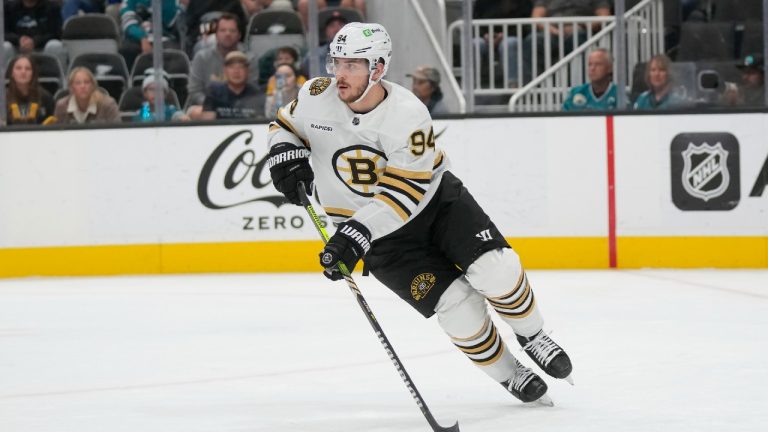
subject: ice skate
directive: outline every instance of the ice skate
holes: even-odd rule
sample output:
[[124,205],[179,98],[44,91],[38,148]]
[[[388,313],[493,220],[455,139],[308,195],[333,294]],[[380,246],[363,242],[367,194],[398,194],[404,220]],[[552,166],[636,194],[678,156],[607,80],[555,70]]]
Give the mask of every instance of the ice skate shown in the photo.
[[558,345],[546,334],[542,330],[535,335],[529,338],[517,335],[517,338],[523,349],[534,362],[545,372],[552,377],[560,379],[564,379],[573,385],[573,381],[570,376],[572,371],[572,365],[568,356],[562,348]]
[[513,377],[501,383],[511,394],[523,402],[533,402],[537,401],[545,405],[553,406],[551,399],[545,395],[548,388],[546,383],[536,374],[531,369],[524,366],[515,360],[516,365]]

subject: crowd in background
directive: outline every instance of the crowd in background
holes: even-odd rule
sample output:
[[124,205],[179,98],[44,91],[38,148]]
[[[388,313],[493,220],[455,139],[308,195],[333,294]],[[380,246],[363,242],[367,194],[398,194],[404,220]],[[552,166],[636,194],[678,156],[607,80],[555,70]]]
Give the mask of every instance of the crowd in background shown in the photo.
[[[348,15],[334,12],[320,22],[320,45],[306,48],[287,45],[256,53],[244,44],[250,19],[266,10],[287,10],[296,12],[306,30],[308,13],[308,0],[162,0],[162,31],[159,36],[152,33],[151,0],[5,0],[3,53],[6,60],[6,103],[8,124],[105,123],[129,120],[139,122],[156,120],[268,119],[274,116],[278,107],[293,100],[302,84],[310,77],[309,62],[316,58],[324,67],[330,39],[349,21]],[[604,49],[592,49],[585,68],[588,81],[570,88],[562,107],[563,111],[626,109],[644,110],[693,107],[697,105],[678,81],[675,71],[679,29],[666,29],[668,53],[657,55],[642,65],[642,75],[632,90],[626,93],[627,107],[618,107],[618,89],[613,81],[613,55]],[[188,60],[189,70],[180,89],[173,76],[164,70],[156,83],[153,69],[147,69],[130,85],[118,94],[102,87],[100,70],[76,63],[62,42],[63,23],[75,15],[96,13],[112,17],[120,31],[119,53],[129,71],[152,51],[153,44],[160,40],[165,49],[181,51]],[[489,31],[474,37],[474,51],[485,58],[492,50],[497,60],[507,61],[503,83],[515,89],[531,80],[530,70],[544,70],[544,44],[557,38],[544,39],[542,32],[527,34],[520,38],[503,34],[502,27],[490,27]],[[613,2],[606,0],[475,0],[475,19],[613,15]],[[740,71],[740,79],[716,83],[717,98],[708,102],[715,106],[764,106],[764,60],[760,52],[744,52],[730,60]],[[443,99],[440,71],[432,65],[423,65],[410,73],[413,93],[435,114],[448,113]],[[49,91],[41,84],[40,54],[55,58],[67,73],[60,89]],[[713,0],[680,0],[682,20],[706,22],[712,18]],[[565,32],[571,45],[565,47],[566,54],[585,39],[585,29],[579,26],[547,27],[552,33]],[[365,0],[318,0],[319,9],[340,7],[352,9],[365,18]],[[163,91],[166,102],[164,115],[155,115],[154,94]],[[124,105],[132,108],[127,117]]]

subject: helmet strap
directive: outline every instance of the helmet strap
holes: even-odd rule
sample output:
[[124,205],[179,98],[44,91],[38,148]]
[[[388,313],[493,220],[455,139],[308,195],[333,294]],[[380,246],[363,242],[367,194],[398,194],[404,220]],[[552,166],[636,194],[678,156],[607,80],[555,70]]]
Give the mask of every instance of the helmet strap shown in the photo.
[[351,103],[357,103],[364,99],[372,87],[376,84],[380,82],[381,78],[378,78],[380,79],[374,81],[372,78],[374,74],[376,71],[376,69],[373,69],[368,76],[368,84],[365,91],[363,93],[358,99]]

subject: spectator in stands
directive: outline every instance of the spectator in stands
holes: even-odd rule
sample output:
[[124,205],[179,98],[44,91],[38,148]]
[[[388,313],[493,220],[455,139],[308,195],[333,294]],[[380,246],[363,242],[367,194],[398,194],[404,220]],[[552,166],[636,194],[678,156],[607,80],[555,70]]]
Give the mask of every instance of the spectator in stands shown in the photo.
[[[188,86],[188,105],[198,105],[191,113],[195,112],[199,115],[208,84],[213,81],[224,81],[224,62],[227,54],[234,51],[240,51],[245,52],[245,46],[239,43],[241,35],[237,16],[225,12],[218,20],[216,31],[216,46],[204,49],[197,53],[192,60]],[[257,88],[258,70],[255,65],[256,61],[248,60],[251,65],[249,73],[249,82]]]
[[[141,54],[151,52],[155,35],[150,33],[152,20],[151,11],[152,0],[124,0],[120,12],[123,40],[120,51],[130,70],[136,57]],[[162,0],[162,20],[163,28],[161,40],[164,48],[180,48],[178,31],[176,31],[175,22],[180,11],[177,0]]]
[[[145,71],[146,75],[142,82],[142,90],[145,105],[137,111],[132,120],[135,122],[148,122],[155,121],[154,117],[155,109],[155,95],[158,87],[162,89],[168,95],[169,85],[166,78],[162,78],[159,86],[155,81],[154,69],[150,68]],[[176,106],[166,97],[165,100],[165,107],[163,121],[176,120],[189,120],[188,116]]]
[[617,90],[616,85],[612,82],[613,60],[609,52],[606,49],[600,48],[591,52],[588,58],[588,76],[589,82],[575,87],[571,88],[567,97],[563,104],[563,111],[594,110],[611,110],[617,108]]
[[646,65],[645,80],[648,90],[640,94],[635,102],[634,107],[635,110],[643,110],[677,108],[683,106],[685,101],[679,94],[674,91],[674,82],[671,75],[671,61],[665,54],[660,54],[653,57]]
[[119,20],[119,8],[120,0],[64,0],[60,2],[61,4],[61,9],[62,21],[65,22],[70,17],[78,15],[81,11],[84,13],[106,13],[111,16],[110,10],[115,8],[113,7],[109,7],[113,5],[118,7],[117,15]]
[[245,12],[246,19],[250,19],[254,15],[266,9],[279,10],[294,10],[292,2],[289,0],[240,0],[242,8]]
[[203,120],[222,119],[264,118],[262,109],[266,96],[254,86],[248,82],[250,60],[246,54],[240,51],[232,51],[226,55],[224,66],[225,82],[210,82],[203,106],[203,110],[199,115],[190,113],[190,118]]
[[765,106],[764,83],[765,74],[764,71],[764,60],[762,56],[755,54],[751,54],[744,57],[737,65],[742,73],[741,84],[730,83],[726,83],[726,87],[722,97],[722,104],[726,106]]
[[69,124],[103,123],[120,122],[120,114],[117,104],[113,98],[99,90],[94,76],[90,70],[84,67],[75,67],[70,73],[68,79],[69,95],[56,102],[55,115],[58,123]]
[[[317,0],[317,7],[318,11],[326,8],[327,7],[340,7],[354,9],[356,9],[364,18],[366,14],[365,0]],[[298,3],[297,8],[305,27],[308,28],[308,13],[309,11],[308,0],[299,0]]]
[[60,8],[57,3],[47,0],[14,0],[6,3],[4,11],[5,41],[3,47],[5,60],[12,59],[17,53],[26,54],[36,51],[43,52],[56,56],[64,68],[67,63],[67,52],[61,41],[62,25]]
[[50,94],[39,85],[37,70],[29,55],[21,54],[13,59],[9,65],[10,77],[7,89],[7,125],[30,124],[49,124],[55,121],[54,114],[54,101]]
[[330,45],[337,32],[348,23],[348,19],[338,12],[334,12],[326,21],[323,27],[327,42],[308,51],[303,60],[301,69],[301,73],[306,76],[311,78],[309,68],[309,60],[313,57],[318,59],[320,70],[317,76],[333,77],[335,75],[327,73],[326,66],[326,60]]
[[[607,0],[535,0],[531,16],[533,18],[587,16],[611,16],[611,2]],[[537,67],[537,74],[543,73],[545,66],[544,57],[545,49],[544,45],[547,28],[545,24],[539,23],[535,35],[531,33],[524,39],[523,44],[524,78],[527,83],[533,78],[533,46],[536,45],[537,58],[535,59]],[[564,25],[561,33],[559,25],[548,26],[550,47],[554,63],[559,55],[559,46],[561,39],[564,45],[564,54],[568,53],[575,48],[574,37],[578,43],[583,43],[587,34],[584,28],[575,28],[571,25]],[[599,25],[595,24],[593,30],[599,29]]]
[[[506,50],[507,60],[507,73],[508,87],[518,87],[518,49],[519,41],[517,37],[512,34],[507,34],[505,40],[502,26],[494,26],[492,36],[488,33],[489,27],[481,27],[483,34],[474,38],[474,43],[481,56],[487,57],[489,45],[491,38],[497,56],[496,60],[502,63]],[[531,2],[527,0],[522,1],[516,0],[478,0],[474,6],[474,19],[505,19],[529,17],[531,13]],[[514,33],[514,26],[509,30]]]
[[443,101],[443,94],[440,85],[441,77],[437,69],[429,66],[418,66],[414,72],[405,76],[412,78],[412,91],[427,107],[431,115],[446,114],[448,111]]
[[273,76],[276,86],[273,93],[267,96],[264,111],[266,118],[272,119],[276,118],[277,111],[280,107],[297,99],[299,90],[301,86],[298,81],[299,76],[298,71],[294,65],[290,63],[283,63],[278,65],[274,76]]
[[[241,0],[184,0],[189,2],[183,10],[183,15],[180,20],[185,28],[186,38],[186,45],[184,48],[190,57],[194,57],[198,52],[192,48],[197,45],[201,36],[201,30],[215,33],[216,29],[215,26],[218,18],[216,12],[221,13],[227,13],[236,17],[236,22],[241,35],[244,30],[244,26],[247,21],[245,10]],[[207,17],[216,19],[209,19],[203,22],[203,18]]]
[[[280,64],[291,64],[295,70],[298,70],[298,62],[299,56],[298,52],[295,48],[288,46],[284,47],[280,47],[274,50],[274,59],[271,63],[269,68],[263,67],[265,66],[260,67],[260,72],[264,72],[264,75],[269,77],[267,84],[266,94],[271,96],[274,92],[276,83],[275,72]],[[306,82],[306,77],[303,75],[297,72],[297,84],[299,88]],[[260,64],[264,60],[269,61],[270,59],[267,54],[259,59]]]

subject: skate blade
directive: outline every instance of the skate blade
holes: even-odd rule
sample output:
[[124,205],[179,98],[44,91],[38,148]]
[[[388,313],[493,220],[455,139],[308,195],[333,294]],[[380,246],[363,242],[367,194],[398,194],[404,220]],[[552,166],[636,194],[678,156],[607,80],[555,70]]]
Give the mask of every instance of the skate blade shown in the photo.
[[563,379],[571,385],[574,386],[573,374],[571,374],[566,377]]
[[554,404],[552,400],[549,396],[545,394],[535,401],[531,403],[536,404],[548,407],[554,407]]

